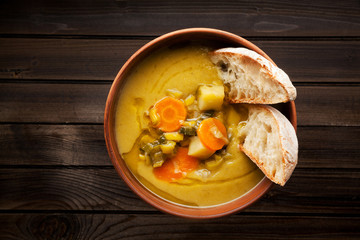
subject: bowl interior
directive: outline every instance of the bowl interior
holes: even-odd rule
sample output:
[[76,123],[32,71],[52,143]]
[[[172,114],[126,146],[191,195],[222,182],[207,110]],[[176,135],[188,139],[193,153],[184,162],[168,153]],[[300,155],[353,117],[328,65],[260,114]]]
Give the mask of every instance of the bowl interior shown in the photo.
[[[215,48],[230,47],[246,47],[257,52],[272,62],[273,62],[263,51],[253,44],[246,40],[236,35],[223,31],[212,29],[196,28],[194,29],[185,29],[166,34],[150,42],[141,48],[126,62],[117,75],[110,90],[106,104],[104,119],[104,133],[109,155],[116,170],[121,177],[134,192],[151,205],[165,212],[184,217],[195,218],[211,218],[223,216],[240,210],[246,207],[261,197],[272,185],[271,181],[264,177],[254,188],[244,195],[239,198],[227,203],[221,205],[206,207],[192,207],[181,205],[167,201],[153,193],[142,185],[129,170],[125,162],[121,157],[119,153],[115,138],[115,113],[117,100],[122,92],[122,87],[126,78],[133,68],[149,54],[156,50],[166,46],[175,47],[179,44],[185,44],[195,42],[201,43]],[[294,101],[284,104],[280,104],[276,107],[280,109],[291,122],[296,130],[296,113]]]

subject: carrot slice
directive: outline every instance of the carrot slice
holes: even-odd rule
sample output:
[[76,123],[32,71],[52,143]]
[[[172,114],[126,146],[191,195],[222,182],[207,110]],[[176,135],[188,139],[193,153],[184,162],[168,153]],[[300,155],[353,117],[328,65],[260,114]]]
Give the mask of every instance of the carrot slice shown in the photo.
[[198,167],[200,161],[196,158],[188,155],[188,148],[185,148],[179,147],[175,156],[174,157],[167,160],[165,162],[161,167],[154,168],[153,172],[158,179],[164,180],[169,182],[173,182],[184,177],[188,173],[194,170]]
[[223,123],[219,120],[215,118],[207,118],[201,122],[197,130],[197,134],[200,139],[200,140],[204,146],[211,150],[215,151],[221,149],[224,145],[228,143],[227,134],[226,129]]
[[186,119],[187,111],[185,106],[183,102],[179,100],[172,97],[165,97],[155,103],[154,108],[159,117],[159,123],[155,126],[157,127],[161,130],[165,132],[171,132],[179,130],[183,121]]

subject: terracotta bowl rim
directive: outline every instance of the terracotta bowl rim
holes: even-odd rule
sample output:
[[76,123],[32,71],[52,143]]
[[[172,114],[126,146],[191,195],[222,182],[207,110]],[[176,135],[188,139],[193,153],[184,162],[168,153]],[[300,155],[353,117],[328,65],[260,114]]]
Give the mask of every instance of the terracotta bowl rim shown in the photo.
[[[274,63],[270,57],[257,46],[245,39],[237,35],[221,30],[210,28],[188,28],[177,30],[163,35],[152,40],[143,46],[130,57],[121,68],[113,82],[108,95],[105,108],[104,119],[104,135],[108,152],[111,160],[117,172],[130,188],[142,199],[154,207],[164,212],[174,215],[187,218],[202,219],[214,218],[224,216],[242,210],[255,202],[259,199],[272,187],[273,183],[265,177],[252,189],[245,194],[236,199],[226,203],[214,206],[204,207],[194,207],[181,205],[165,200],[149,190],[141,183],[135,177],[128,168],[118,152],[114,129],[114,116],[116,101],[120,92],[123,80],[134,65],[143,59],[150,52],[155,49],[165,46],[167,42],[178,37],[194,34],[204,34],[215,37],[224,41],[228,41],[240,46],[244,46],[257,52],[269,60]],[[296,104],[292,101],[287,104],[289,111],[289,118],[296,131],[297,128]]]

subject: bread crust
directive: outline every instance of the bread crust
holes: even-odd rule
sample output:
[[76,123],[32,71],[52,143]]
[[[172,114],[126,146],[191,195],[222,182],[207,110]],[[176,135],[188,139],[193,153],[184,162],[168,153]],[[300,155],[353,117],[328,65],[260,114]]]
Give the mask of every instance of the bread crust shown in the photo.
[[[268,149],[275,149],[279,154],[275,155],[269,154],[260,154],[254,147],[253,137],[250,137],[251,141],[247,145],[248,149],[241,143],[239,147],[262,171],[270,180],[282,186],[288,181],[297,164],[298,158],[298,142],[295,130],[288,119],[280,112],[276,109],[270,106],[259,104],[273,104],[295,100],[297,94],[295,89],[287,74],[273,63],[267,59],[255,52],[246,48],[224,48],[209,53],[212,62],[219,67],[219,74],[225,85],[229,85],[230,89],[226,97],[227,101],[231,103],[248,103],[249,115],[257,111],[262,112],[266,112],[266,120],[271,119],[271,127],[276,128],[276,144],[278,139],[279,145],[267,145]],[[245,130],[247,135],[254,136],[249,129],[254,125],[249,123],[249,128]],[[256,122],[255,126],[260,128],[260,124],[267,125],[261,121],[252,120]]]
[[282,180],[279,184],[283,186],[287,182],[295,168],[297,164],[298,158],[298,142],[295,130],[289,121],[281,112],[274,108],[270,106],[264,106],[273,115],[276,120],[280,134],[280,138],[282,153],[283,158],[282,159],[284,175]]
[[240,149],[257,165],[269,179],[278,184],[284,186],[292,174],[297,164],[298,158],[298,143],[296,134],[295,130],[287,118],[280,112],[276,109],[270,106],[264,105],[248,105],[249,110],[249,114],[251,114],[250,108],[254,108],[254,111],[265,111],[272,116],[275,122],[275,126],[278,130],[281,149],[281,154],[282,158],[281,161],[282,175],[280,179],[276,179],[269,170],[265,168],[264,163],[267,159],[257,159],[251,151],[243,146],[243,144],[240,144]]
[[[249,98],[229,96],[228,98],[229,102],[236,103],[248,103],[269,104],[273,104],[282,102],[286,102],[290,101],[295,100],[296,96],[296,90],[286,73],[271,62],[262,56],[255,52],[246,48],[224,48],[209,53],[210,57],[214,64],[218,64],[218,63],[227,59],[230,59],[234,62],[241,62],[242,64],[258,70],[263,74],[264,79],[257,79],[260,81],[271,81],[274,88],[282,87],[284,96],[280,99],[275,99],[274,97],[262,98],[258,97],[253,99]],[[230,92],[237,92],[239,96],[240,88],[237,83],[230,83]],[[226,84],[228,79],[223,79]]]

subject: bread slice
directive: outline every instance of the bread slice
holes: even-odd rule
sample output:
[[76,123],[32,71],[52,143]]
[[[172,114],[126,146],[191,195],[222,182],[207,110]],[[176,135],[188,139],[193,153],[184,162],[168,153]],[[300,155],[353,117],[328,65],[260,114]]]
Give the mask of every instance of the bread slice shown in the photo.
[[224,48],[209,53],[212,61],[219,69],[220,76],[223,80],[225,85],[229,87],[229,91],[227,93],[227,101],[234,103],[246,103],[269,104],[273,104],[295,100],[296,96],[296,89],[292,84],[287,74],[264,57],[253,51],[246,48]]
[[294,128],[286,117],[276,109],[270,106],[262,105],[248,104],[248,119],[246,125],[239,124],[238,128],[238,132],[240,139],[240,148],[263,172],[269,179],[283,187],[290,177],[297,163],[298,155],[298,142]]

